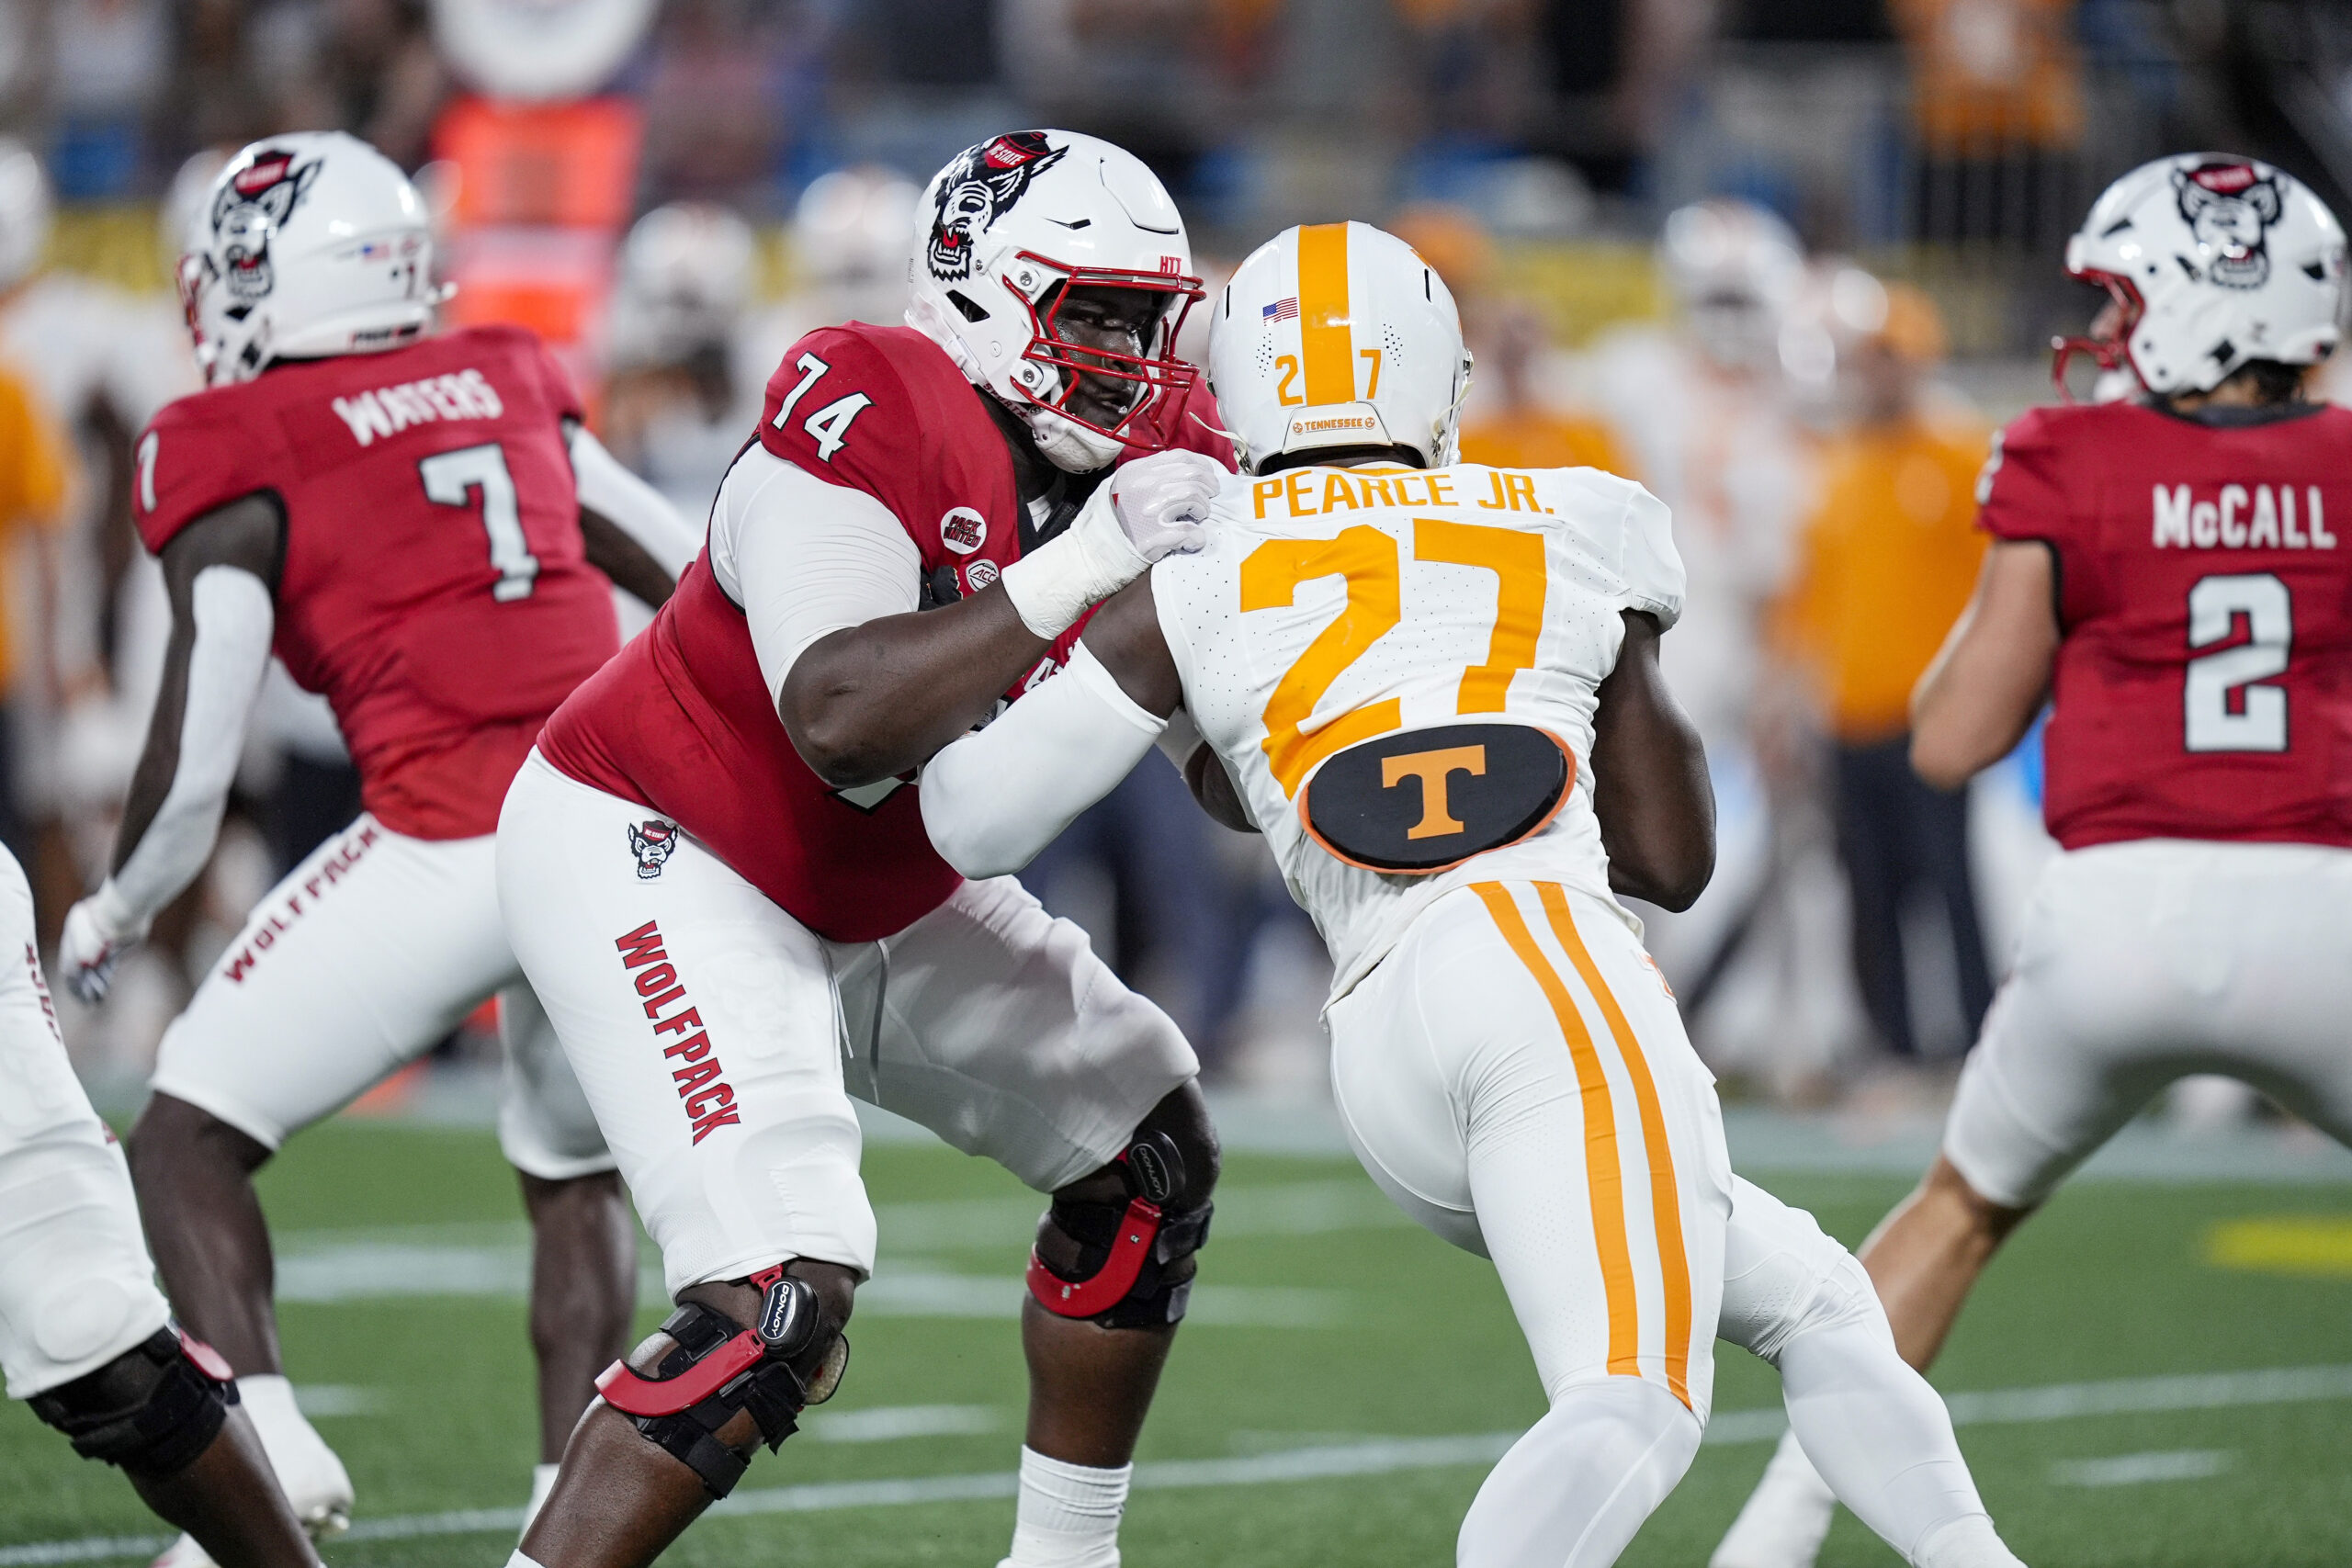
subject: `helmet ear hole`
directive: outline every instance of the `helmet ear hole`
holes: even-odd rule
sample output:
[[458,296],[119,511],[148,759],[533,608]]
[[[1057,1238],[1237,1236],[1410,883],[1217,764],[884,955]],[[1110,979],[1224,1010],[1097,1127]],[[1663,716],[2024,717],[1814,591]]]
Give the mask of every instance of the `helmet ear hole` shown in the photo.
[[945,297],[967,321],[977,323],[989,320],[989,312],[959,289],[945,289]]

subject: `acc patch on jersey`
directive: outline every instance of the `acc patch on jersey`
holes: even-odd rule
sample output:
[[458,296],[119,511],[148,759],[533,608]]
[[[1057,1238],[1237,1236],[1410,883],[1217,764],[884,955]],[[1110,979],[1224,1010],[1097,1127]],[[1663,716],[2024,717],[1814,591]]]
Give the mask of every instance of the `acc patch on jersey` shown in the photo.
[[1327,851],[1346,863],[1378,872],[1426,874],[1450,869],[1474,855],[1518,842],[1541,829],[1559,809],[1574,779],[1575,762],[1566,745],[1545,729],[1518,723],[1476,723],[1438,727],[1390,735],[1341,750],[1324,762],[1301,791],[1297,807],[1307,833]]

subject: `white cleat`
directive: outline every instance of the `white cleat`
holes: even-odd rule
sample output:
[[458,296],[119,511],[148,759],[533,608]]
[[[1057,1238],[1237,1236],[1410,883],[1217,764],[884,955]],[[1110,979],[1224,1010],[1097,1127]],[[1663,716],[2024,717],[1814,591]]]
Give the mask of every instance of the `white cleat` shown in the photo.
[[1815,1472],[1792,1434],[1785,1434],[1758,1484],[1711,1558],[1707,1568],[1813,1568],[1836,1513],[1836,1497]]

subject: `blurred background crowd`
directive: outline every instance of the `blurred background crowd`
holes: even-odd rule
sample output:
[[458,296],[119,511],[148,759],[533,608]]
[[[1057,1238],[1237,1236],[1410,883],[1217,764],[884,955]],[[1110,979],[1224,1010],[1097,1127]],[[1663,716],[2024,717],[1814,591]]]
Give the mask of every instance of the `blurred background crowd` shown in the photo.
[[[1960,796],[1928,791],[1905,766],[1905,700],[1974,580],[1973,486],[1994,425],[2048,396],[2047,340],[2082,327],[2098,300],[2061,273],[2063,242],[2105,181],[2157,153],[2211,146],[2278,162],[2344,212],[2352,181],[2352,8],[2336,0],[0,0],[0,834],[34,873],[47,947],[68,904],[99,876],[151,706],[169,615],[128,520],[139,429],[196,381],[170,281],[181,235],[225,153],[277,130],[345,128],[416,172],[439,220],[457,319],[522,321],[560,346],[612,448],[696,517],[756,418],[763,380],[798,333],[842,319],[897,320],[920,182],[964,145],[1024,124],[1094,131],[1144,156],[1179,199],[1209,287],[1281,225],[1354,216],[1404,233],[1449,280],[1478,361],[1464,456],[1518,466],[1593,464],[1639,479],[1670,504],[1691,587],[1666,667],[1709,746],[1722,823],[1718,876],[1694,910],[1651,919],[1651,941],[1703,1052],[1735,1092],[1790,1103],[1911,1108],[1937,1095],[1985,1009],[2043,840],[2034,742]],[[1284,1093],[1320,1090],[1323,958],[1258,840],[1210,825],[1156,757],[1035,866],[1030,883],[1188,1029],[1216,1080]],[[59,1002],[77,1062],[103,1100],[135,1095],[163,1027],[271,881],[357,808],[333,718],[276,671],[216,863],[121,975],[102,1014]],[[440,1054],[461,1066],[495,1049],[480,1019]]]

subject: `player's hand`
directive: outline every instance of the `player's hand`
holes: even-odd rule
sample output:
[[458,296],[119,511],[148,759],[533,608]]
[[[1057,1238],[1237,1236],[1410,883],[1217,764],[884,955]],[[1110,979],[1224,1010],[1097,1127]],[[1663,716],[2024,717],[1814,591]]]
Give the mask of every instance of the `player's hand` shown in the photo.
[[1023,622],[1035,635],[1051,640],[1076,622],[1088,607],[1119,592],[1165,556],[1200,549],[1211,504],[1228,471],[1204,455],[1179,449],[1152,455],[1122,467],[1098,486],[1065,533],[1006,567],[1001,581]]
[[147,921],[133,919],[109,880],[96,893],[77,902],[68,912],[61,935],[58,964],[62,983],[82,1003],[94,1006],[106,997],[119,959],[145,936]]
[[1208,512],[1228,470],[1204,454],[1178,448],[1140,458],[1117,469],[1102,487],[1110,492],[1110,508],[1125,537],[1146,567],[1170,554],[1191,554],[1202,547]]

